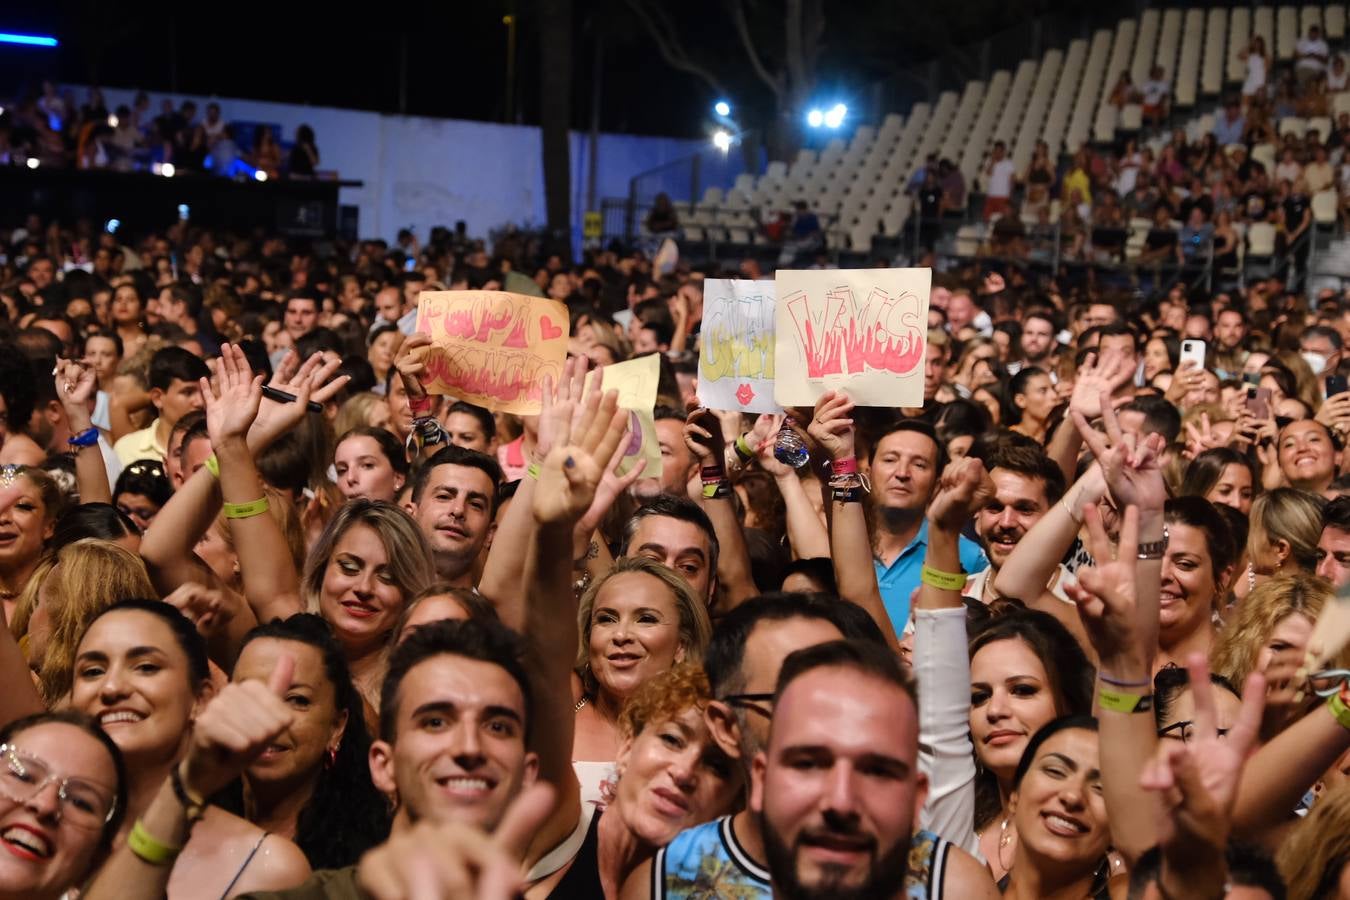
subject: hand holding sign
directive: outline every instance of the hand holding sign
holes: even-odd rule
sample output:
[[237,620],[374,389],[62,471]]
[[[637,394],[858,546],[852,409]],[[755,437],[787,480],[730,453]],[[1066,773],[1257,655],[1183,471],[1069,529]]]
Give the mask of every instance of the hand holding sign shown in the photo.
[[419,295],[417,331],[430,336],[432,344],[425,355],[420,379],[430,394],[447,394],[489,409],[520,414],[537,414],[541,407],[543,386],[546,379],[559,380],[565,362],[569,323],[566,307],[559,302],[499,291],[424,291]]

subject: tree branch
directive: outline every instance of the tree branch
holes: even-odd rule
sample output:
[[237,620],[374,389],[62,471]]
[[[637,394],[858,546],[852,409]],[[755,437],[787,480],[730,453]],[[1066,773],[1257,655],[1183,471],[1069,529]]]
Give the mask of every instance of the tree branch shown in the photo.
[[761,60],[756,49],[750,33],[742,0],[729,0],[729,9],[732,15],[737,31],[752,67],[756,73],[774,93],[776,97],[781,98],[784,88],[781,77],[776,77],[769,72]]
[[691,59],[680,43],[673,23],[658,4],[649,4],[641,0],[626,0],[627,4],[641,21],[644,27],[652,38],[664,60],[673,68],[701,78],[718,94],[723,95],[727,93],[720,81],[709,69]]

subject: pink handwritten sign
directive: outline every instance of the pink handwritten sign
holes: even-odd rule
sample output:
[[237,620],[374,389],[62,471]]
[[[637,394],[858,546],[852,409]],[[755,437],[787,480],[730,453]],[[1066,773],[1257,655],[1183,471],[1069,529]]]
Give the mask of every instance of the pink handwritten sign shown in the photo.
[[931,277],[930,269],[780,270],[776,277],[776,323],[774,399],[783,406],[811,405],[827,390],[844,388],[860,406],[917,407],[923,404],[923,366],[926,350],[927,316]]
[[434,338],[426,358],[427,390],[434,394],[446,394],[489,409],[520,414],[539,413],[545,376],[557,380],[565,362],[570,319],[565,306],[556,301],[507,292],[471,291],[424,291],[419,295],[417,330]]

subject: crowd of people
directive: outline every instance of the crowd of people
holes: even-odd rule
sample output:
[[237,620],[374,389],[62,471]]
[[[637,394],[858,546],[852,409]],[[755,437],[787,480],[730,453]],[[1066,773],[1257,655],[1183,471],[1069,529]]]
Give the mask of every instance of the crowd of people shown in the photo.
[[[1251,224],[1268,223],[1275,228],[1274,253],[1282,260],[1292,253],[1301,268],[1307,261],[1314,194],[1333,191],[1342,224],[1350,221],[1350,117],[1334,101],[1350,87],[1345,56],[1333,51],[1316,25],[1299,41],[1293,62],[1277,68],[1263,39],[1257,34],[1238,56],[1246,72],[1242,87],[1223,97],[1208,133],[1190,132],[1174,109],[1168,72],[1156,65],[1142,84],[1135,84],[1128,71],[1119,74],[1106,99],[1117,111],[1138,104],[1143,128],[1125,132],[1114,146],[1084,144],[1062,163],[1039,141],[1029,162],[1019,172],[1001,141],[995,144],[972,186],[952,161],[930,156],[912,177],[907,188],[915,195],[921,244],[933,249],[942,236],[941,222],[949,214],[964,219],[971,187],[983,196],[980,216],[990,226],[980,256],[1104,269],[1126,266],[1194,279],[1204,269],[1235,282]],[[1292,117],[1305,121],[1306,129],[1280,129],[1281,121]],[[1149,222],[1141,245],[1130,239],[1143,221]],[[1147,290],[1158,282],[1155,277],[1142,285]]]
[[[1311,308],[1272,278],[1241,294],[1129,296],[934,276],[920,408],[858,408],[843,391],[773,417],[701,409],[695,398],[704,276],[763,277],[757,266],[656,275],[642,253],[592,252],[577,266],[506,241],[491,249],[449,231],[317,248],[275,237],[221,235],[185,222],[132,240],[33,217],[5,235],[0,324],[0,671],[0,899],[480,897],[1090,898],[1350,897],[1350,661],[1342,651],[1307,668],[1312,629],[1350,574],[1350,391],[1345,390],[1350,304],[1333,296]],[[424,390],[429,338],[415,329],[421,290],[506,289],[559,299],[570,311],[568,362],[533,416],[495,413]],[[661,466],[620,471],[631,417],[589,371],[654,352],[662,370],[654,416]]]
[[49,81],[0,108],[0,165],[23,165],[124,172],[161,170],[168,163],[170,172],[198,172],[233,178],[312,178],[319,171],[320,159],[315,133],[309,125],[299,125],[292,141],[284,146],[277,126],[266,123],[238,123],[224,117],[220,104],[212,100],[200,111],[196,102],[187,98],[177,105],[172,98],[162,98],[157,113],[148,94],[139,91],[130,106],[123,104],[111,109],[98,88],[90,88],[83,103],[70,88],[61,89]]

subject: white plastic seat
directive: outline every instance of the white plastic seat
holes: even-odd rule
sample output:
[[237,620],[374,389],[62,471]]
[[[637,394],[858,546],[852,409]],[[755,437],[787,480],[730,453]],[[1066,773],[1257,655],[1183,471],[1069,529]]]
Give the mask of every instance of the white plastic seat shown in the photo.
[[1270,257],[1274,255],[1276,247],[1276,230],[1273,224],[1265,222],[1251,223],[1247,230],[1247,256]]
[[1336,190],[1322,190],[1311,197],[1311,209],[1314,221],[1320,225],[1334,225],[1337,221],[1338,196]]

